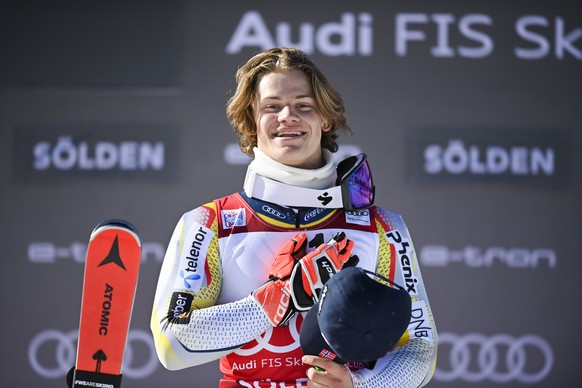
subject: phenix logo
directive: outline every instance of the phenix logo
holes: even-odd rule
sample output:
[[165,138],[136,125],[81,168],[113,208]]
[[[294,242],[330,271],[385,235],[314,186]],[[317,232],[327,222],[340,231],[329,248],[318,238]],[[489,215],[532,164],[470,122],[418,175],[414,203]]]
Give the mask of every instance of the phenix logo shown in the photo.
[[398,259],[401,265],[402,276],[408,293],[412,295],[417,295],[416,284],[418,280],[414,274],[412,266],[412,258],[411,260],[412,247],[410,243],[406,238],[402,236],[398,230],[395,230],[385,234],[390,243],[394,245],[397,251]]

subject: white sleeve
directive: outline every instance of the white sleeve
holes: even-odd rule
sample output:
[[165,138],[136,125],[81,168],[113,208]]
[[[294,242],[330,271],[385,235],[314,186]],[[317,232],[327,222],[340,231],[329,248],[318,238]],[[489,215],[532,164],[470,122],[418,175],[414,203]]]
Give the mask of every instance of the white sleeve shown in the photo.
[[202,364],[208,362],[213,361],[228,354],[254,339],[269,329],[271,325],[264,313],[253,298],[249,296],[239,301],[191,311],[190,322],[186,324],[169,324],[164,331],[166,337],[170,341],[172,352],[172,357],[164,357],[159,355],[162,362],[167,369],[174,370]]
[[[220,292],[222,271],[221,272],[216,232],[216,216],[210,203],[185,214],[177,224],[169,243],[162,265],[155,294],[150,324],[159,361],[168,369],[174,370],[201,364],[215,360],[229,353],[262,334],[271,326],[266,316],[252,297],[247,297],[237,301],[220,305],[215,305]],[[190,247],[193,232],[202,228],[209,239],[201,243],[199,267],[205,268],[196,279],[199,283],[194,292],[194,287],[184,289],[184,246]],[[176,313],[178,305],[181,310]],[[204,255],[204,261],[200,258]]]

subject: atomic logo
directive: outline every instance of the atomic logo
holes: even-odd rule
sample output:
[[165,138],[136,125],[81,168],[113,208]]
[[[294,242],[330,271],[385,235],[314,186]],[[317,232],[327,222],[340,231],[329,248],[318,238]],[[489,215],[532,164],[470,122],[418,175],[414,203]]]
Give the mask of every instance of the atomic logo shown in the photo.
[[126,270],[126,269],[120,256],[119,250],[118,235],[116,235],[112,245],[108,254],[104,259],[98,266],[99,267],[103,266],[107,264],[112,263],[117,265],[124,270]]

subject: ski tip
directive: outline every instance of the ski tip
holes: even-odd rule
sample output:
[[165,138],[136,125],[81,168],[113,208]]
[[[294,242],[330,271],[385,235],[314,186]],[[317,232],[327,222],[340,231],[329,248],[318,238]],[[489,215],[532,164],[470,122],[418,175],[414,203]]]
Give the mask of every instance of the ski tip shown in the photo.
[[126,229],[135,235],[138,241],[140,240],[140,236],[138,231],[136,227],[132,224],[124,219],[112,218],[113,219],[108,219],[100,223],[93,229],[92,236],[96,234],[99,231],[113,227],[114,228],[121,228]]

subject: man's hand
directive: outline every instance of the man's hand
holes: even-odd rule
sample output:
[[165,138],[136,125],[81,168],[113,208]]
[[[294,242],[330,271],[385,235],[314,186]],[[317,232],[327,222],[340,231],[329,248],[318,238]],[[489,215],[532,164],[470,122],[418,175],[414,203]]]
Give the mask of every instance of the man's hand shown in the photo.
[[301,259],[294,269],[290,279],[292,298],[294,304],[297,310],[302,311],[309,310],[319,299],[324,284],[336,273],[346,266],[354,266],[359,262],[357,256],[350,256],[354,246],[354,242],[348,239],[344,233],[340,232],[331,240],[328,243],[320,245],[315,251],[311,252]]
[[305,355],[302,359],[303,363],[314,367],[307,369],[307,376],[309,379],[307,386],[311,388],[333,387],[336,388],[352,388],[354,387],[350,370],[346,365],[339,364],[328,359],[311,355]]
[[297,311],[294,307],[291,296],[289,279],[293,269],[299,259],[305,254],[306,250],[307,239],[305,233],[299,233],[290,240],[280,249],[271,266],[269,273],[269,280],[264,284],[252,293],[252,295],[265,312],[269,320],[273,326],[282,326],[287,324]]

